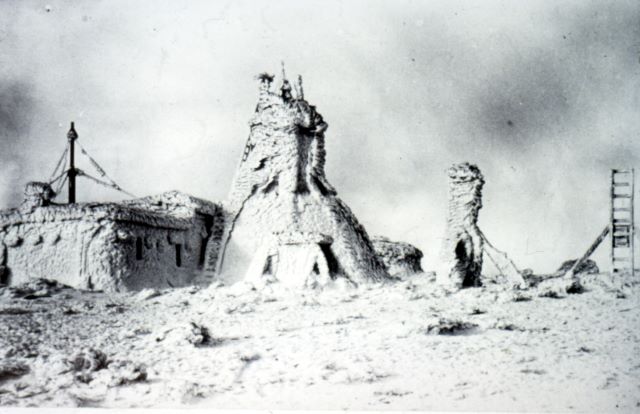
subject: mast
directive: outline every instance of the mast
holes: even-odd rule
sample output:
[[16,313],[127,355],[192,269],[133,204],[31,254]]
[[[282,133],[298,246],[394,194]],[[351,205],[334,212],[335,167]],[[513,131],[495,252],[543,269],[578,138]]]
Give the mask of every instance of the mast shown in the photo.
[[69,143],[69,167],[67,175],[68,175],[68,203],[72,204],[76,202],[76,179],[77,171],[75,167],[74,150],[74,146],[75,140],[79,137],[74,127],[74,122],[71,122],[70,130],[68,132],[67,136]]

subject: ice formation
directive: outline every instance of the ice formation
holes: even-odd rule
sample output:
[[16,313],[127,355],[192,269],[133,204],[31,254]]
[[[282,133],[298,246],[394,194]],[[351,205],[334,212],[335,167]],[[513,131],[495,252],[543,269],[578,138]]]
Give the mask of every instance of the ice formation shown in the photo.
[[455,164],[447,171],[449,179],[449,190],[448,213],[446,231],[442,252],[442,259],[443,267],[438,274],[438,282],[459,288],[464,287],[481,286],[481,281],[483,250],[483,239],[477,224],[479,210],[482,206],[482,189],[484,182],[484,178],[477,166],[467,163]]
[[324,134],[328,126],[316,109],[303,98],[301,77],[293,94],[288,80],[284,77],[280,88],[274,91],[272,87],[273,76],[264,74],[259,77],[260,89],[257,107],[250,124],[250,134],[225,209],[227,221],[217,270],[223,280],[232,281],[248,278],[253,280],[268,276],[302,286],[323,284],[340,277],[356,284],[369,281],[382,281],[389,278],[384,264],[376,254],[367,232],[344,202],[336,196],[336,191],[327,181],[324,170],[325,162]]

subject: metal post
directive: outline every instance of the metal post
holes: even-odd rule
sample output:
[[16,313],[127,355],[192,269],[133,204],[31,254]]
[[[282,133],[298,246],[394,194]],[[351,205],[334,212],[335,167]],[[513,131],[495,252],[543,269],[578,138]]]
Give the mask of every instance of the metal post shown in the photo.
[[74,143],[78,136],[77,132],[75,130],[74,126],[74,122],[71,122],[70,130],[68,132],[67,137],[69,142],[70,150],[69,148],[70,160],[68,172],[68,203],[72,204],[76,202],[76,179],[77,171],[75,167],[74,152]]
[[631,181],[630,185],[631,189],[630,196],[630,213],[631,218],[630,231],[630,241],[631,271],[631,276],[634,281],[635,272],[635,227],[634,214],[635,206],[634,208],[635,185],[635,169],[631,168]]

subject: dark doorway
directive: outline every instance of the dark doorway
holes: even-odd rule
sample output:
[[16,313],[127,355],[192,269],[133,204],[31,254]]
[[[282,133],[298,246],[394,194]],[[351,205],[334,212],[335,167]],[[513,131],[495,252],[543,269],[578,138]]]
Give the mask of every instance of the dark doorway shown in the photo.
[[136,242],[136,259],[138,260],[142,260],[143,258],[143,241],[141,237],[137,237]]
[[273,255],[267,257],[263,270],[263,275],[272,275],[274,272],[274,265],[273,260],[274,262],[274,257]]
[[180,244],[175,244],[175,255],[176,265],[177,267],[181,267],[182,263],[181,250],[182,252],[182,245]]
[[332,277],[340,272],[340,268],[339,263],[332,250],[330,244],[326,243],[321,243],[320,246],[322,252],[327,262],[329,272]]
[[462,287],[475,287],[480,286],[480,280],[479,275],[473,260],[473,256],[467,251],[465,240],[459,240],[455,248],[456,266],[463,277],[462,283]]
[[207,240],[209,239],[203,237],[201,243],[200,247],[199,266],[203,268],[206,258]]

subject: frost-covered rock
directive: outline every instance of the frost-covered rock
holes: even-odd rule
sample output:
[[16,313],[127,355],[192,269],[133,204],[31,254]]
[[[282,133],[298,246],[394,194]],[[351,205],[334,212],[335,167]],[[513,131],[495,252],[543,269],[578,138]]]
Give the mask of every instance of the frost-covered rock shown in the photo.
[[[575,275],[582,274],[595,274],[600,273],[599,268],[594,260],[588,259],[580,264],[573,272]],[[576,262],[575,258],[574,260],[568,260],[562,263],[557,272],[558,273],[563,274],[570,270]]]
[[0,363],[0,385],[5,381],[16,379],[21,377],[27,374],[30,370],[29,366],[23,363],[15,361],[9,360],[2,360]]
[[422,272],[421,261],[423,254],[417,247],[405,242],[394,242],[385,237],[378,236],[371,239],[374,249],[379,258],[383,261],[390,275],[394,276],[405,275],[409,275]]

